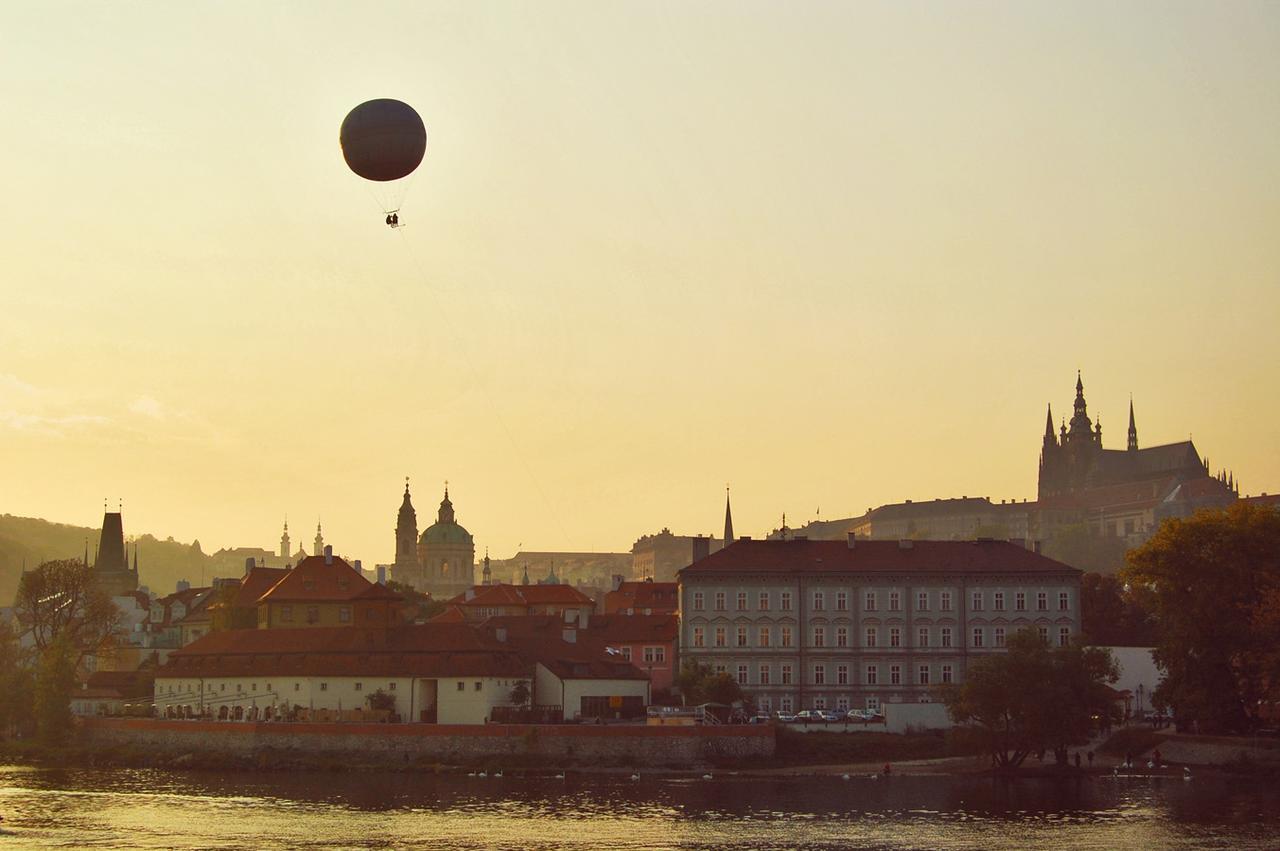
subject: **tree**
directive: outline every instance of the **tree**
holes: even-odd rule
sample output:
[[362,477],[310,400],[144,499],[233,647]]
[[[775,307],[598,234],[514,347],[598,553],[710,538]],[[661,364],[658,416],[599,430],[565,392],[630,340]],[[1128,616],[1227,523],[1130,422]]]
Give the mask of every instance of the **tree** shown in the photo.
[[366,703],[371,710],[381,710],[389,712],[395,712],[396,700],[396,696],[381,689],[379,689],[374,692],[366,696]]
[[717,673],[708,665],[704,665],[687,661],[674,681],[684,697],[685,705],[697,705],[705,703],[716,703],[728,705],[745,700],[740,686],[734,678],[723,672]]
[[1150,592],[1146,587],[1131,588],[1116,577],[1095,573],[1085,573],[1081,581],[1081,608],[1082,632],[1089,643],[1107,646],[1152,646],[1156,640],[1155,624],[1150,609]]
[[517,706],[527,706],[531,698],[531,693],[528,681],[524,680],[518,680],[513,687],[509,697],[511,703]]
[[58,746],[65,743],[71,731],[72,719],[70,708],[70,695],[75,682],[75,651],[67,634],[63,633],[40,652],[40,658],[35,678],[34,708],[37,736],[41,743],[47,746]]
[[442,613],[447,607],[446,601],[435,601],[431,595],[423,592],[406,583],[394,581],[388,581],[385,587],[404,598],[404,619],[409,622],[417,620],[428,620]]
[[1030,753],[1052,749],[1060,763],[1065,763],[1068,747],[1088,741],[1093,717],[1112,713],[1111,695],[1107,683],[1116,681],[1118,671],[1107,650],[1078,646],[1054,649],[1029,628],[1013,634],[1007,644],[1007,652],[982,658],[969,666],[963,683],[940,687],[939,692],[955,722],[976,725],[986,737],[994,764],[1005,769],[1017,768]]
[[1245,731],[1257,724],[1260,703],[1274,686],[1274,634],[1268,631],[1269,614],[1280,599],[1272,595],[1280,585],[1280,513],[1239,502],[1224,511],[1202,511],[1190,518],[1167,520],[1147,543],[1130,553],[1122,578],[1132,586],[1148,589],[1158,624],[1155,659],[1165,676],[1154,696],[1156,701],[1173,707],[1176,718],[1194,719],[1206,728]]
[[44,563],[21,577],[14,610],[19,623],[29,631],[35,646],[42,653],[64,637],[76,667],[85,656],[97,651],[120,627],[121,617],[118,609],[107,594],[95,585],[91,569],[83,562],[75,560],[59,560]]
[[30,664],[30,654],[21,647],[15,630],[9,621],[2,621],[0,625],[0,735],[27,734],[32,730],[32,700],[34,688],[34,676]]

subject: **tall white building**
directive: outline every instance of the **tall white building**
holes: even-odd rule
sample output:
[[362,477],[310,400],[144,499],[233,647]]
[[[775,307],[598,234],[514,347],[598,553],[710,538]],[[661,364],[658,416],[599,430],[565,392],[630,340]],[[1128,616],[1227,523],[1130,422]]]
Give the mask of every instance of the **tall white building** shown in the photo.
[[762,710],[878,708],[886,703],[929,701],[935,685],[962,681],[970,661],[1001,651],[1007,638],[1021,628],[1032,628],[1053,645],[1065,645],[1080,634],[1080,571],[1011,543],[995,541],[871,541],[850,536],[847,541],[740,540],[680,571],[681,656],[732,675]]

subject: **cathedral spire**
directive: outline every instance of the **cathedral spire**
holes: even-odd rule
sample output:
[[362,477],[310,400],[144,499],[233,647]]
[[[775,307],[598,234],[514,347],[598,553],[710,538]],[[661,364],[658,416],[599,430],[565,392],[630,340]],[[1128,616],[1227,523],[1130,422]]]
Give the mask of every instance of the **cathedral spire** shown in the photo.
[[1132,396],[1130,402],[1127,450],[1138,450],[1138,442],[1133,403]]
[[734,538],[728,485],[726,485],[726,503],[724,533],[724,541],[723,546],[727,546],[733,542]]

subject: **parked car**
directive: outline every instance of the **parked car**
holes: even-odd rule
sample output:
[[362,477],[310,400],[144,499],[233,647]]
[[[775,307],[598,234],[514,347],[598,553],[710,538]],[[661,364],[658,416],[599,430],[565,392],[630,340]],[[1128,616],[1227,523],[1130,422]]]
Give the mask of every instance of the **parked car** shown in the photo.
[[780,722],[787,723],[796,721],[796,716],[792,713],[789,712],[777,711],[774,717]]
[[836,710],[819,710],[818,714],[821,719],[826,722],[843,722],[847,720],[847,716],[844,712]]
[[855,722],[865,723],[873,718],[874,714],[872,711],[864,709],[850,709],[847,714],[847,720]]
[[814,710],[806,709],[797,713],[794,720],[801,723],[819,723],[823,721],[819,710]]
[[752,716],[747,723],[754,724],[768,724],[771,720],[770,716],[766,714],[759,714]]

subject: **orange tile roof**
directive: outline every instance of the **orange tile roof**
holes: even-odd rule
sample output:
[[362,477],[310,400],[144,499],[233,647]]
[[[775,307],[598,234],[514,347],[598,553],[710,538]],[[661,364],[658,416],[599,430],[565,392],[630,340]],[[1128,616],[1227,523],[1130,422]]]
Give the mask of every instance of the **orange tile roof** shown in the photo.
[[637,610],[649,609],[655,612],[674,612],[678,608],[677,594],[678,584],[674,582],[629,581],[621,583],[617,590],[608,592],[605,597],[605,609],[607,614],[630,608]]
[[306,558],[291,570],[286,571],[280,579],[258,598],[258,603],[271,602],[343,602],[358,599],[364,600],[377,599],[400,600],[400,596],[382,586],[371,583],[341,558],[334,556],[331,563],[327,563],[325,556],[312,556]]
[[678,629],[677,618],[675,614],[630,615],[615,613],[603,615],[594,615],[590,617],[586,631],[593,640],[612,645],[621,643],[642,642],[674,642]]
[[505,646],[470,626],[449,624],[420,624],[385,629],[352,627],[331,627],[302,629],[234,630],[214,632],[173,653],[156,674],[162,677],[201,676],[470,676],[529,677],[533,672],[514,647]]
[[1002,541],[921,541],[901,542],[858,539],[853,549],[844,541],[807,540],[740,540],[679,572],[682,581],[725,574],[756,573],[937,573],[960,574],[988,573],[1081,574],[1079,570],[1014,544]]
[[252,608],[256,606],[259,599],[289,572],[287,568],[272,568],[255,566],[243,577],[239,581],[239,587],[231,605],[236,608]]
[[594,605],[594,601],[588,596],[569,585],[518,585],[497,584],[485,586],[475,586],[469,599],[466,592],[456,596],[448,601],[451,605],[484,607],[548,605],[567,605],[571,606]]

